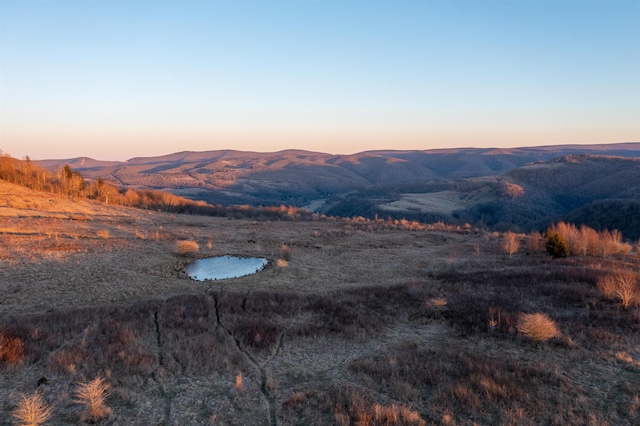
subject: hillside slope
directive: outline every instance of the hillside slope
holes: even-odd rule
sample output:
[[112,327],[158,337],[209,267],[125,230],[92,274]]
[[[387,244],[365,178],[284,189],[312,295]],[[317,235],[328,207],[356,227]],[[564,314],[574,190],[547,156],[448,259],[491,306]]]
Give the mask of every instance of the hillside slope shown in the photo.
[[584,223],[597,229],[619,229],[627,238],[640,239],[640,215],[636,214],[640,209],[640,158],[630,158],[587,155],[572,155],[548,161],[529,164],[500,175],[456,180],[427,180],[401,184],[373,186],[337,200],[326,212],[337,215],[388,216],[404,216],[411,219],[467,222],[500,230],[511,229],[544,229],[551,221],[568,220],[578,224]]
[[416,151],[372,151],[349,155],[335,155],[295,150],[290,150],[273,153],[244,152],[228,150],[199,152],[182,152],[159,157],[133,158],[125,162],[102,162],[86,158],[41,161],[41,165],[54,170],[66,164],[90,178],[101,177],[106,180],[121,185],[169,190],[176,194],[204,200],[216,204],[288,204],[304,206],[314,200],[362,189],[374,185],[385,185],[419,180],[448,179],[460,179],[501,174],[530,163],[550,160],[561,156],[584,153],[630,157],[640,157],[640,143],[625,144],[548,146],[507,149],[476,149],[472,148]]

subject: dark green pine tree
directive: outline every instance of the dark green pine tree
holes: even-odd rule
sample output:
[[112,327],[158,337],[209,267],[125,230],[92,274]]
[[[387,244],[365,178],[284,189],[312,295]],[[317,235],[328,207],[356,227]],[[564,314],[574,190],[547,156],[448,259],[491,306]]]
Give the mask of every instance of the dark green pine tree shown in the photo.
[[546,253],[554,257],[554,259],[559,258],[566,258],[569,253],[567,245],[562,235],[556,232],[552,234],[547,237],[546,246]]

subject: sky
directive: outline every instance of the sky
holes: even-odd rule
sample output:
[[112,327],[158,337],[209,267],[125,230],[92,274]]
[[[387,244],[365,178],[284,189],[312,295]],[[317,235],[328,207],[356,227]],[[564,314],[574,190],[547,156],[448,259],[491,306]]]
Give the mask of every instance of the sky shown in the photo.
[[426,149],[456,147],[509,147],[566,144],[589,144],[640,141],[640,0],[253,0],[82,0],[0,0],[0,150],[14,157],[38,159],[88,157],[104,160],[125,160],[132,157],[161,155],[175,152],[230,149],[266,152],[296,149],[342,154],[379,149]]

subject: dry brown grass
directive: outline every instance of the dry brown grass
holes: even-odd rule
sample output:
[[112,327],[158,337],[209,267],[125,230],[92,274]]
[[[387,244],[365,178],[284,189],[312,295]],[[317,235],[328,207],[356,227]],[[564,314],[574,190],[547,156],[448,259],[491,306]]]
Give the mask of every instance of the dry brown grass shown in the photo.
[[109,230],[98,230],[96,234],[97,234],[97,236],[103,239],[109,239],[110,235],[110,234]]
[[548,340],[560,336],[560,332],[555,322],[544,313],[532,313],[534,314],[521,313],[518,318],[517,326],[517,330],[525,336],[531,339],[539,342]]
[[[47,401],[65,401],[79,378],[107,374],[112,387],[107,401],[112,413],[105,423],[134,424],[139,418],[150,424],[205,424],[212,418],[219,424],[277,424],[373,424],[401,420],[405,408],[428,423],[469,424],[603,424],[630,425],[638,423],[640,385],[637,381],[640,311],[608,302],[597,292],[597,279],[617,269],[631,270],[637,266],[637,255],[593,258],[581,255],[558,261],[536,254],[509,257],[500,254],[500,236],[490,237],[441,228],[386,223],[326,221],[308,222],[247,221],[164,214],[103,206],[90,220],[73,220],[55,213],[3,217],[2,227],[13,233],[0,235],[0,329],[23,343],[24,354],[14,366],[0,369],[0,401],[13,401],[0,414],[0,424],[8,423],[20,389],[33,389],[41,373],[51,382],[43,390]],[[286,268],[270,267],[255,275],[227,281],[197,284],[179,275],[187,260],[174,255],[173,246],[179,240],[207,241],[214,235],[216,253],[278,258],[283,241],[296,255]],[[519,312],[545,312],[567,336],[536,349],[523,344],[516,327]],[[60,425],[78,420],[79,405],[58,403],[50,421]],[[95,237],[99,229],[110,229],[115,237],[104,240]],[[234,392],[237,374],[241,375],[244,391]]]
[[199,246],[197,242],[193,240],[181,240],[176,242],[174,249],[174,253],[183,256],[187,256],[195,254],[199,252]]
[[30,396],[22,394],[16,409],[12,412],[12,416],[18,420],[20,425],[29,426],[37,426],[43,424],[48,421],[52,414],[53,408],[47,405],[40,394],[37,391]]
[[15,365],[23,360],[25,353],[24,342],[19,338],[4,331],[0,331],[0,367],[4,364]]

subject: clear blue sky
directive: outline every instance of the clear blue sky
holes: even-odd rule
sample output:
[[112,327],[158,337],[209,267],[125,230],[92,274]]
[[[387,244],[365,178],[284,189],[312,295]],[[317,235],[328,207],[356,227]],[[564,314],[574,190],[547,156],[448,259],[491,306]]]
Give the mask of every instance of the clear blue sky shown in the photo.
[[495,147],[640,141],[640,0],[565,0],[275,1],[163,1],[145,0],[24,1],[0,0],[0,150],[20,158],[27,155],[37,159],[88,156],[105,160],[165,154],[185,150],[229,149],[271,151],[293,148],[333,153],[349,153],[374,149],[423,149],[464,146]]

